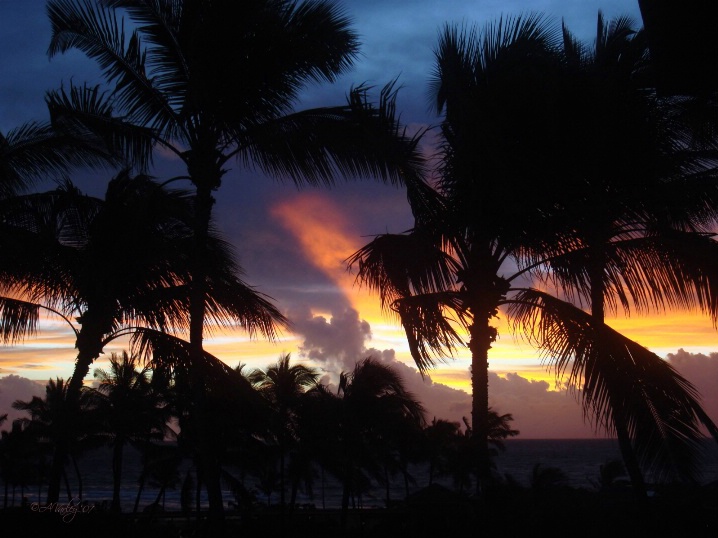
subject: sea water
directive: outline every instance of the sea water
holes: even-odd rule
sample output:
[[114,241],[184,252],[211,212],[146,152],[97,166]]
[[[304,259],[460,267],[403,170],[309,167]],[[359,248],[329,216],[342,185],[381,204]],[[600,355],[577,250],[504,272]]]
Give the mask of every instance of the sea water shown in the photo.
[[[594,489],[598,487],[600,466],[620,458],[617,440],[611,439],[544,440],[513,439],[505,441],[506,449],[494,458],[495,471],[502,477],[507,477],[524,486],[529,486],[535,464],[557,468],[563,472],[569,486],[577,488]],[[83,500],[96,503],[110,502],[112,494],[111,450],[106,448],[88,452],[78,461],[83,483]],[[313,486],[313,494],[299,493],[297,499],[298,504],[312,504],[318,508],[338,508],[341,503],[341,485],[329,475],[317,472]],[[127,446],[125,450],[121,498],[123,512],[131,512],[135,505],[141,468],[141,459],[138,452]],[[704,484],[718,481],[718,445],[707,438],[701,468],[700,482]],[[179,468],[176,483],[168,487],[159,502],[168,511],[180,510],[181,482],[192,464],[186,460]],[[384,506],[387,495],[386,487],[378,486],[360,499],[363,507]],[[428,486],[427,466],[417,466],[411,469],[413,480],[409,485],[409,494]],[[158,484],[145,484],[139,505],[140,511],[157,500],[159,492]],[[258,501],[266,503],[279,503],[279,495],[276,491],[268,497],[259,490],[258,484],[249,477],[244,485],[257,496]],[[403,476],[396,475],[389,489],[389,499],[402,500],[407,495]],[[72,496],[76,502],[79,497],[78,482],[72,468],[68,466],[68,478]],[[28,502],[36,502],[38,497],[37,486],[31,486],[24,492]],[[231,492],[227,490],[222,493],[226,503],[234,499]],[[435,481],[451,486],[451,478],[444,478]],[[206,496],[201,496],[202,507],[206,509]],[[61,500],[68,494],[63,484]],[[42,495],[47,494],[44,487]]]

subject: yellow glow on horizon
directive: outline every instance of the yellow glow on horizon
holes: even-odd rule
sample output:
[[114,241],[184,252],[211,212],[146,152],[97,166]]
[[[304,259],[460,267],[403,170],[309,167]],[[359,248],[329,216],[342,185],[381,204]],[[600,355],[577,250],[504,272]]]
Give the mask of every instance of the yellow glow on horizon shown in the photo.
[[664,355],[669,352],[675,352],[679,347],[696,352],[712,352],[718,350],[718,333],[707,315],[693,312],[673,312],[665,314],[641,317],[637,316],[629,318],[609,318],[606,323],[616,330],[641,344],[659,355]]

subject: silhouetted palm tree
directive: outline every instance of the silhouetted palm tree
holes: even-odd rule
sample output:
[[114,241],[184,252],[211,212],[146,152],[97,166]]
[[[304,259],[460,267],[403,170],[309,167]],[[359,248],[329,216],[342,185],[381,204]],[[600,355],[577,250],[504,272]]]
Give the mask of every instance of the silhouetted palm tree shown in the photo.
[[451,422],[447,420],[434,418],[431,423],[424,428],[424,453],[429,466],[428,479],[428,485],[431,486],[434,482],[434,478],[444,475],[447,472],[452,454],[450,449],[456,437],[460,431],[460,424],[457,422]]
[[[599,12],[595,45],[589,49],[574,39],[565,27],[563,54],[567,64],[568,99],[557,120],[584,134],[578,145],[567,147],[565,163],[574,180],[557,216],[575,246],[572,253],[552,260],[552,273],[564,291],[590,305],[592,321],[601,333],[606,311],[615,313],[620,308],[641,312],[697,305],[715,315],[716,298],[704,273],[713,271],[718,253],[710,232],[716,216],[716,161],[706,158],[703,141],[698,148],[690,125],[685,125],[674,101],[656,98],[644,33],[634,31],[632,20],[622,17],[606,22]],[[689,401],[676,405],[684,411],[675,414],[675,398],[682,399],[684,390],[693,398],[693,389],[664,365],[660,358],[643,350],[638,358],[615,353],[622,344],[614,342],[572,363],[570,381],[584,383],[581,395],[587,414],[593,414],[598,425],[616,436],[636,493],[646,496],[641,466],[648,468],[657,461],[689,477],[695,460],[682,450],[674,453],[675,446],[695,444],[694,414],[703,422],[702,411]],[[563,374],[565,356],[557,355],[557,375]],[[640,423],[636,423],[637,408],[647,405]],[[671,397],[663,398],[662,390],[669,390]],[[650,387],[663,387],[651,395]],[[610,342],[610,336],[604,332],[602,339]]]
[[[588,290],[586,274],[568,261],[588,256],[586,246],[576,237],[573,220],[560,211],[584,193],[584,183],[599,187],[575,172],[575,164],[591,167],[591,162],[562,153],[577,146],[577,133],[566,124],[570,72],[553,36],[540,15],[498,21],[481,32],[446,26],[437,49],[437,69],[431,92],[442,116],[437,189],[423,188],[423,197],[411,199],[416,225],[409,234],[380,236],[350,258],[349,264],[358,266],[358,280],[379,293],[383,307],[397,314],[406,332],[412,356],[422,372],[466,344],[472,355],[472,436],[476,445],[479,483],[489,477],[488,352],[498,333],[491,320],[506,306],[515,331],[524,332],[562,371],[569,359],[585,371],[586,402],[601,403],[587,407],[604,419],[608,378],[622,381],[611,388],[619,397],[609,408],[629,413],[634,435],[650,445],[655,443],[655,433],[669,422],[688,450],[701,422],[712,424],[699,405],[693,388],[667,365],[639,345],[592,321],[591,315],[542,289],[526,286],[527,275],[555,282],[572,299],[587,297],[571,290]],[[647,252],[641,261],[652,261],[642,269],[637,261],[609,266],[610,277],[627,282],[628,291],[617,292],[617,298],[637,299],[636,305],[699,306],[716,316],[714,257],[700,263],[688,250],[655,240],[661,246]],[[642,398],[661,414],[646,422],[638,417],[643,410],[629,404],[643,386]],[[703,252],[716,250],[706,238],[687,230],[680,241],[703,244]],[[612,362],[595,363],[598,347]],[[595,385],[599,365],[603,372],[597,389]],[[648,200],[638,208],[651,207]],[[683,198],[683,208],[692,205]]]
[[[436,50],[437,68],[431,91],[438,111],[445,113],[442,121],[438,191],[427,188],[412,204],[416,225],[410,234],[380,236],[349,259],[350,265],[358,265],[358,280],[380,293],[382,306],[396,313],[404,326],[413,358],[422,373],[465,341],[458,328],[462,325],[470,335],[468,347],[472,355],[472,428],[482,480],[489,475],[488,440],[488,351],[497,334],[491,323],[511,288],[511,277],[503,277],[502,266],[507,259],[521,256],[528,232],[537,226],[542,193],[522,178],[533,177],[536,160],[544,158],[545,136],[525,128],[525,122],[543,123],[547,100],[552,100],[551,88],[545,87],[546,74],[559,68],[553,52],[553,36],[540,16],[502,20],[479,35],[475,30],[445,27]],[[510,204],[499,204],[497,200],[511,200]]]
[[72,464],[78,483],[78,496],[82,501],[83,491],[83,482],[77,459],[82,451],[100,445],[98,434],[99,428],[91,409],[91,403],[88,391],[82,390],[78,398],[73,400],[67,398],[69,385],[59,378],[55,380],[49,380],[44,398],[35,396],[29,401],[16,400],[13,404],[13,408],[28,412],[31,418],[27,419],[27,430],[52,451],[52,464],[49,477],[48,502],[55,502],[57,498],[52,490],[54,479],[59,489],[59,478],[64,477],[68,490],[68,501],[73,498],[67,480],[65,467],[68,461]]
[[402,424],[409,422],[423,426],[423,407],[405,387],[401,378],[393,369],[370,357],[357,363],[352,372],[342,373],[337,394],[333,394],[323,385],[319,385],[307,392],[307,405],[313,408],[305,417],[312,420],[304,425],[305,429],[313,428],[313,438],[318,439],[321,452],[317,454],[320,464],[342,482],[342,527],[346,524],[350,495],[361,495],[372,479],[383,480],[381,446],[390,445],[393,438],[403,432]]
[[[108,342],[131,333],[143,352],[164,346],[166,352],[155,355],[167,361],[183,360],[176,355],[187,350],[181,343],[166,342],[175,339],[163,331],[189,329],[189,284],[190,276],[188,246],[193,240],[190,200],[185,193],[164,190],[145,176],[132,177],[122,174],[109,183],[105,201],[83,196],[71,185],[46,193],[17,197],[3,202],[3,219],[0,237],[3,253],[0,263],[0,312],[3,318],[2,337],[5,342],[17,342],[35,331],[42,310],[63,318],[75,333],[77,353],[75,368],[67,390],[69,400],[76,400],[91,365]],[[239,279],[228,245],[213,235],[210,249],[207,254],[212,266],[209,314],[212,319],[224,320],[230,318],[240,320],[251,335],[255,329],[265,333],[283,318],[269,302]],[[56,474],[50,484],[51,503],[59,492],[59,478]],[[220,362],[206,355],[203,364]]]
[[[364,177],[375,176],[398,183],[415,175],[421,163],[415,140],[404,136],[394,115],[394,93],[389,85],[383,90],[379,107],[368,104],[365,86],[352,90],[347,105],[292,113],[300,89],[312,81],[333,81],[351,65],[359,46],[346,17],[329,1],[296,2],[285,0],[257,0],[250,3],[184,1],[159,3],[148,0],[107,0],[97,3],[86,0],[50,0],[48,8],[53,34],[48,53],[52,56],[75,47],[97,61],[114,90],[106,96],[93,89],[72,88],[49,95],[52,117],[64,126],[101,134],[110,146],[145,166],[155,145],[174,153],[187,167],[187,176],[196,189],[190,325],[191,352],[198,364],[201,360],[208,292],[207,238],[213,203],[212,193],[219,188],[230,160],[257,167],[268,174],[300,184],[332,184],[338,176]],[[212,519],[222,519],[218,469],[214,468],[207,479]],[[116,9],[122,8],[133,24],[133,33],[127,37]],[[203,395],[194,395],[201,416]],[[197,424],[201,429],[206,417],[200,416]]]
[[[25,495],[25,488],[33,483],[37,483],[40,492],[43,478],[42,469],[43,456],[39,438],[29,428],[30,421],[26,419],[17,419],[12,422],[10,430],[1,432],[0,443],[0,477],[4,484],[4,493],[3,508],[7,509],[9,501],[9,488],[12,487],[11,507],[15,505],[15,494],[17,486],[21,487],[20,496],[21,500]],[[2,415],[0,419],[0,425],[3,421],[7,415]]]
[[[455,487],[460,491],[471,486],[471,475],[474,470],[475,458],[473,453],[475,446],[471,439],[472,435],[471,427],[468,420],[463,418],[465,428],[462,432],[461,423],[435,419],[424,430],[424,453],[429,465],[429,486],[433,483],[434,477],[449,475],[453,477]],[[489,427],[488,442],[496,448],[490,450],[490,455],[496,456],[498,450],[502,451],[506,449],[504,443],[505,439],[519,435],[519,431],[511,428],[510,423],[514,419],[511,414],[499,415],[496,411],[489,409]]]
[[534,496],[539,499],[548,492],[557,488],[567,485],[568,479],[567,475],[560,468],[548,466],[537,463],[533,466],[530,478],[530,487]]
[[150,371],[148,367],[138,368],[139,359],[124,352],[120,355],[113,353],[110,357],[110,370],[98,369],[94,370],[94,377],[100,381],[99,386],[90,392],[102,427],[102,433],[109,438],[109,444],[112,448],[113,494],[111,510],[120,512],[120,496],[124,445],[129,443],[140,450],[151,440],[163,441],[170,416],[169,410],[161,395],[154,391],[150,379]]
[[290,354],[285,354],[273,365],[269,367],[264,371],[257,369],[250,374],[249,379],[257,390],[269,401],[273,411],[269,428],[277,443],[279,452],[279,472],[280,502],[283,509],[285,504],[285,480],[287,468],[286,459],[298,441],[298,431],[297,416],[300,406],[300,400],[307,390],[314,386],[318,382],[319,374],[315,369],[300,364],[290,365]]

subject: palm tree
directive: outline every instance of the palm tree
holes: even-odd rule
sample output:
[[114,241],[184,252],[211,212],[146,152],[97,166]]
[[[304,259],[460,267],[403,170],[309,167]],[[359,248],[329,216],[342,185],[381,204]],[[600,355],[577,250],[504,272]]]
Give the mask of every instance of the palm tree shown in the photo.
[[163,397],[154,391],[149,377],[150,373],[148,366],[138,369],[139,358],[124,351],[121,355],[114,353],[110,354],[110,370],[98,369],[94,370],[94,377],[99,380],[99,386],[91,392],[98,415],[103,424],[103,432],[108,438],[112,448],[113,494],[111,509],[120,512],[120,494],[124,445],[129,443],[141,450],[149,440],[163,440],[169,418],[169,409],[163,401]]
[[283,510],[285,505],[285,491],[286,457],[298,440],[298,433],[297,414],[301,404],[301,399],[305,392],[316,384],[320,374],[314,369],[300,364],[290,365],[290,354],[287,353],[279,358],[276,364],[269,367],[264,371],[257,369],[250,374],[249,378],[255,388],[269,401],[272,408],[272,422],[269,429],[275,438],[278,446],[279,454],[280,503]]
[[[523,193],[516,181],[526,176],[533,161],[544,157],[544,139],[532,130],[515,128],[518,121],[540,121],[553,94],[544,82],[551,79],[544,73],[556,71],[558,63],[552,53],[552,35],[539,16],[498,21],[479,36],[476,31],[445,27],[437,51],[437,70],[432,89],[438,111],[443,113],[438,190],[424,188],[422,198],[412,204],[416,227],[407,235],[381,235],[349,259],[350,266],[358,265],[358,281],[379,292],[383,307],[398,314],[404,326],[413,358],[422,373],[465,341],[456,324],[462,325],[471,337],[467,345],[472,355],[472,428],[482,480],[488,479],[488,351],[497,334],[491,323],[511,288],[511,277],[503,277],[503,261],[522,254],[523,227],[536,228],[541,192]],[[530,153],[519,159],[505,160],[507,154],[526,147]],[[511,197],[512,203],[505,208],[495,201]],[[453,311],[454,321],[446,312]]]
[[[422,167],[414,138],[405,137],[394,115],[395,93],[390,85],[384,88],[378,108],[369,104],[365,85],[352,90],[347,105],[292,113],[300,88],[313,81],[332,81],[345,72],[357,55],[358,43],[346,17],[329,1],[254,0],[250,2],[157,2],[149,0],[49,0],[48,9],[53,32],[49,50],[50,57],[75,47],[97,61],[114,90],[105,96],[95,89],[75,88],[50,94],[49,101],[52,117],[65,128],[94,132],[142,167],[148,163],[153,145],[174,153],[186,165],[187,177],[195,187],[195,221],[190,311],[190,343],[195,362],[201,362],[209,286],[206,250],[213,197],[227,171],[226,165],[231,159],[298,184],[332,184],[338,175],[356,177],[374,176],[397,183],[412,179]],[[213,469],[208,486],[213,519],[221,519],[219,472]],[[133,33],[127,37],[116,9],[122,9],[133,25]],[[202,393],[193,395],[202,416]]]
[[[15,503],[15,492],[18,485],[21,489],[21,500],[24,496],[25,487],[34,482],[38,483],[40,492],[43,477],[41,472],[43,459],[40,440],[30,426],[30,421],[26,419],[17,419],[12,422],[10,430],[1,432],[0,443],[0,476],[4,484],[4,493],[3,508],[8,509],[9,486],[12,486],[12,507]],[[8,415],[2,415],[0,419],[1,424]]]
[[74,498],[70,491],[65,469],[68,460],[73,465],[78,483],[78,494],[81,501],[83,494],[82,476],[76,459],[81,452],[98,444],[97,439],[98,428],[94,416],[91,412],[92,404],[88,392],[84,389],[76,400],[71,400],[66,397],[70,385],[60,378],[47,381],[45,398],[35,396],[29,401],[16,400],[13,404],[13,408],[28,412],[31,418],[27,419],[27,429],[52,451],[52,463],[48,493],[48,503],[57,501],[52,492],[52,480],[57,475],[64,478],[67,486],[68,501]]
[[460,424],[443,419],[438,419],[434,418],[431,423],[424,428],[424,453],[429,466],[428,475],[428,485],[430,486],[434,483],[434,478],[446,473],[449,466],[449,461],[452,459],[451,448],[456,437],[460,431]]
[[[584,186],[590,184],[603,195],[612,194],[609,184],[584,180],[573,165],[591,166],[594,161],[570,157],[577,131],[564,121],[570,118],[570,68],[557,49],[556,40],[540,15],[501,20],[482,31],[446,26],[436,51],[437,67],[431,91],[442,116],[437,188],[424,187],[412,201],[416,226],[407,234],[379,236],[349,259],[350,266],[358,265],[358,281],[379,293],[383,308],[396,313],[405,329],[414,361],[422,372],[466,344],[472,356],[472,437],[476,445],[479,486],[489,478],[488,352],[498,333],[492,322],[506,306],[515,331],[524,332],[556,364],[560,375],[570,359],[584,375],[587,412],[597,412],[599,423],[616,408],[629,414],[632,434],[655,447],[656,434],[669,423],[678,445],[688,449],[698,432],[697,422],[713,425],[699,406],[694,389],[656,356],[602,324],[598,328],[590,315],[571,303],[526,283],[528,276],[538,276],[564,287],[569,299],[586,298],[586,274],[566,261],[586,259],[588,250],[575,232],[575,221],[561,210],[585,195]],[[614,282],[628,284],[615,297],[637,299],[636,306],[701,306],[715,317],[716,307],[710,261],[699,263],[689,250],[659,236],[641,260],[622,258],[607,270]],[[715,245],[696,232],[673,229],[684,244],[703,244],[701,252],[715,252]],[[640,394],[656,414],[647,422],[625,398],[636,398],[638,386],[648,387]],[[611,361],[596,362],[596,349],[612,357]],[[665,468],[669,461],[658,461],[655,451],[647,457]],[[608,389],[623,396],[610,401],[606,396]],[[690,207],[691,199],[683,199],[681,207]],[[610,377],[623,383],[607,384]]]
[[[568,148],[566,163],[574,175],[573,192],[562,202],[558,219],[566,223],[573,243],[580,245],[571,255],[558,257],[551,269],[564,290],[569,290],[590,305],[592,320],[600,332],[607,309],[615,314],[619,307],[641,311],[697,304],[714,313],[715,301],[706,282],[696,274],[708,269],[717,255],[710,231],[715,218],[716,178],[709,167],[718,164],[696,150],[694,133],[681,119],[674,101],[658,99],[653,89],[644,32],[634,30],[632,21],[624,16],[607,22],[599,11],[595,44],[590,50],[574,39],[564,25],[563,53],[568,69],[567,81],[573,98],[563,112],[571,116],[560,120],[583,133],[580,146]],[[643,365],[626,376],[626,365],[615,364],[618,358],[601,355],[609,350],[597,350],[595,357],[573,362],[570,380],[584,380],[583,402],[607,431],[615,434],[636,493],[645,497],[645,486],[640,467],[658,457],[673,458],[671,448],[661,457],[659,453],[677,442],[669,432],[646,444],[648,437],[634,434],[637,427],[624,409],[650,403],[655,406],[659,393],[648,397],[646,388],[668,382],[652,375],[663,370],[661,359],[644,352]],[[670,405],[660,411],[658,421],[671,421]],[[561,375],[567,363],[556,359],[557,374]],[[672,467],[680,469],[687,458],[674,460]],[[682,430],[680,424],[674,424],[663,431]],[[700,282],[691,290],[685,290],[685,283]],[[642,422],[651,421],[651,412],[646,410]],[[660,291],[648,291],[646,283]],[[679,385],[684,383],[679,377],[672,376]],[[691,476],[688,466],[681,473]],[[622,125],[618,134],[614,126]]]
[[[463,421],[466,428],[462,432],[460,423],[434,418],[431,424],[424,428],[424,454],[429,466],[429,485],[432,485],[435,476],[453,474],[455,484],[460,491],[471,483],[472,467],[474,463],[472,436],[472,430],[468,420],[464,416]],[[489,409],[489,425],[488,442],[496,448],[490,450],[491,455],[495,456],[498,450],[502,451],[506,449],[504,442],[506,438],[518,436],[520,432],[511,428],[510,423],[514,419],[511,414],[499,415],[495,410]]]
[[358,362],[352,372],[341,374],[337,395],[332,393],[323,385],[317,385],[308,391],[306,405],[311,407],[311,412],[305,414],[305,431],[312,432],[312,436],[320,441],[321,450],[317,455],[321,465],[342,482],[342,528],[346,523],[350,496],[360,494],[368,485],[372,477],[383,480],[381,447],[391,446],[392,439],[404,431],[403,425],[408,422],[422,427],[424,410],[412,394],[405,389],[402,379],[394,370],[371,357]]
[[[187,246],[192,240],[191,206],[185,193],[164,190],[146,176],[132,177],[122,174],[110,182],[105,201],[84,196],[70,185],[50,192],[14,198],[3,202],[4,219],[0,233],[3,255],[0,265],[0,312],[3,318],[2,337],[6,343],[19,341],[35,332],[41,310],[62,317],[72,329],[76,338],[77,360],[67,391],[69,400],[76,400],[91,364],[111,340],[130,334],[139,335],[143,353],[163,342],[165,348],[171,346],[173,355],[158,352],[156,356],[167,359],[187,350],[180,344],[165,343],[172,338],[163,331],[188,329],[189,277]],[[255,330],[272,336],[275,323],[285,320],[270,303],[236,276],[237,269],[227,245],[213,235],[208,260],[212,265],[209,311],[214,320],[238,319],[252,336]],[[49,498],[55,501],[59,492],[59,476],[57,472],[51,481]],[[214,357],[203,356],[203,364],[220,362]]]

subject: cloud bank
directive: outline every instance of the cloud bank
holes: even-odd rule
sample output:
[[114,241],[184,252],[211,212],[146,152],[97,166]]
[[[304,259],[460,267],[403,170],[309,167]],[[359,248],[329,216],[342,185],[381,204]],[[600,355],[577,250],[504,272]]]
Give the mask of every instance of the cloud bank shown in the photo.
[[[331,317],[306,315],[292,320],[295,332],[304,338],[300,351],[300,356],[316,363],[329,374],[326,379],[335,379],[341,371],[350,371],[360,359],[372,356],[396,370],[402,377],[408,390],[412,392],[425,407],[427,419],[440,418],[461,422],[463,417],[471,418],[471,395],[464,391],[431,380],[430,372],[424,377],[413,367],[398,360],[393,349],[367,348],[365,344],[371,337],[371,327],[367,321],[360,319],[358,312],[349,307],[333,312]],[[550,390],[550,384],[544,381],[532,381],[512,372],[503,377],[491,371],[489,375],[490,404],[499,414],[510,413],[514,416],[514,427],[520,430],[522,438],[582,438],[595,436],[592,427],[584,423],[581,408],[572,396]]]

